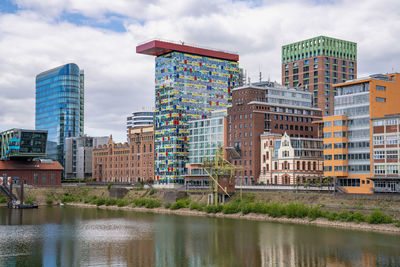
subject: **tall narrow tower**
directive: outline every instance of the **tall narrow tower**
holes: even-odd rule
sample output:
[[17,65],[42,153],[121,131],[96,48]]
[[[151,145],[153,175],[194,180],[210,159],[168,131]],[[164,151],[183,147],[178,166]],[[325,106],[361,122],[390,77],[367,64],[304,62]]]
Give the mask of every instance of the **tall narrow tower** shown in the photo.
[[[155,131],[155,181],[160,184],[183,184],[183,176],[186,172],[186,164],[188,160],[188,122],[195,119],[206,118],[215,110],[227,108],[231,101],[231,90],[237,83],[239,70],[238,65],[239,56],[237,54],[174,43],[156,40],[136,46],[136,52],[149,55],[156,56],[155,65],[155,117],[154,121]],[[200,146],[206,146],[214,140],[212,131],[205,140],[195,140],[201,141]],[[191,153],[200,153],[194,146]]]

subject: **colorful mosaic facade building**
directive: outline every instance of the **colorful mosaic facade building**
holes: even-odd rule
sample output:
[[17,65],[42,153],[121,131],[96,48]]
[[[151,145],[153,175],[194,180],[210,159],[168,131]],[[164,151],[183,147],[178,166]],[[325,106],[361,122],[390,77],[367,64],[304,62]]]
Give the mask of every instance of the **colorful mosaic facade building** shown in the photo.
[[183,175],[187,173],[186,164],[188,160],[188,148],[189,121],[196,119],[204,119],[209,117],[214,110],[225,109],[231,102],[231,91],[237,82],[239,70],[238,65],[239,56],[235,54],[156,40],[137,46],[136,51],[139,53],[156,56],[155,65],[155,116],[154,120],[155,132],[155,181],[160,184],[183,184]]

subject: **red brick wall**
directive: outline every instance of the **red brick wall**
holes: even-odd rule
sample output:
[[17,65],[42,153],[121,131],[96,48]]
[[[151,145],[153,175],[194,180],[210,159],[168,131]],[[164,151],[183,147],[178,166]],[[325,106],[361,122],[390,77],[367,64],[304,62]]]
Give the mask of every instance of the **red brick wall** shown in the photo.
[[[19,177],[21,183],[21,180],[26,180],[26,184],[30,185],[39,186],[60,186],[61,184],[61,175],[62,171],[60,170],[0,170],[0,176],[6,175],[6,177]],[[37,183],[35,183],[34,178],[34,174],[38,174],[38,178]],[[44,184],[42,178],[45,173],[46,177],[46,181]],[[52,183],[51,178],[52,173],[54,176],[54,183]]]

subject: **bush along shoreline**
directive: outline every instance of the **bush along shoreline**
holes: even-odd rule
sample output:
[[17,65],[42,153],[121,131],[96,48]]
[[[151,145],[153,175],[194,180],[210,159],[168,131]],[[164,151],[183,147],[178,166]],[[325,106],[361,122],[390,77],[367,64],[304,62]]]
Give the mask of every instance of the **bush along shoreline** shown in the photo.
[[[322,206],[307,206],[300,202],[292,202],[287,204],[283,204],[278,202],[268,202],[256,201],[251,197],[246,197],[243,199],[234,199],[223,205],[206,205],[191,201],[189,198],[180,199],[173,203],[166,203],[162,204],[160,200],[149,197],[145,198],[125,199],[120,199],[104,198],[95,196],[87,197],[75,197],[67,194],[58,199],[64,203],[81,203],[99,206],[110,206],[140,208],[145,208],[149,210],[157,208],[173,212],[182,209],[186,209],[199,212],[199,215],[215,214],[234,215],[242,216],[250,214],[264,215],[273,218],[301,219],[311,221],[318,219],[326,219],[330,222],[367,223],[371,225],[386,224],[394,225],[400,228],[400,220],[395,220],[392,216],[377,209],[367,215],[360,212],[345,211],[337,212],[324,210]],[[46,201],[49,205],[58,200],[49,197]]]

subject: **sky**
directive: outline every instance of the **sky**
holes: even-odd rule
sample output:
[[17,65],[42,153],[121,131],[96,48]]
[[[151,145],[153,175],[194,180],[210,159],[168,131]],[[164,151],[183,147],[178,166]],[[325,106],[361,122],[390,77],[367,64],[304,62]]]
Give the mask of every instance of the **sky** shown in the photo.
[[12,128],[35,128],[35,76],[41,72],[74,61],[85,73],[85,133],[92,136],[108,136],[112,134],[115,141],[126,141],[126,118],[131,112],[154,106],[154,57],[135,53],[138,44],[155,38],[196,44],[217,49],[237,52],[240,56],[239,65],[244,68],[252,81],[258,80],[260,70],[264,80],[281,81],[281,46],[286,44],[321,35],[352,41],[358,43],[358,77],[378,73],[400,72],[400,0],[261,0],[247,1],[233,0],[75,0],[0,0],[0,131]]

